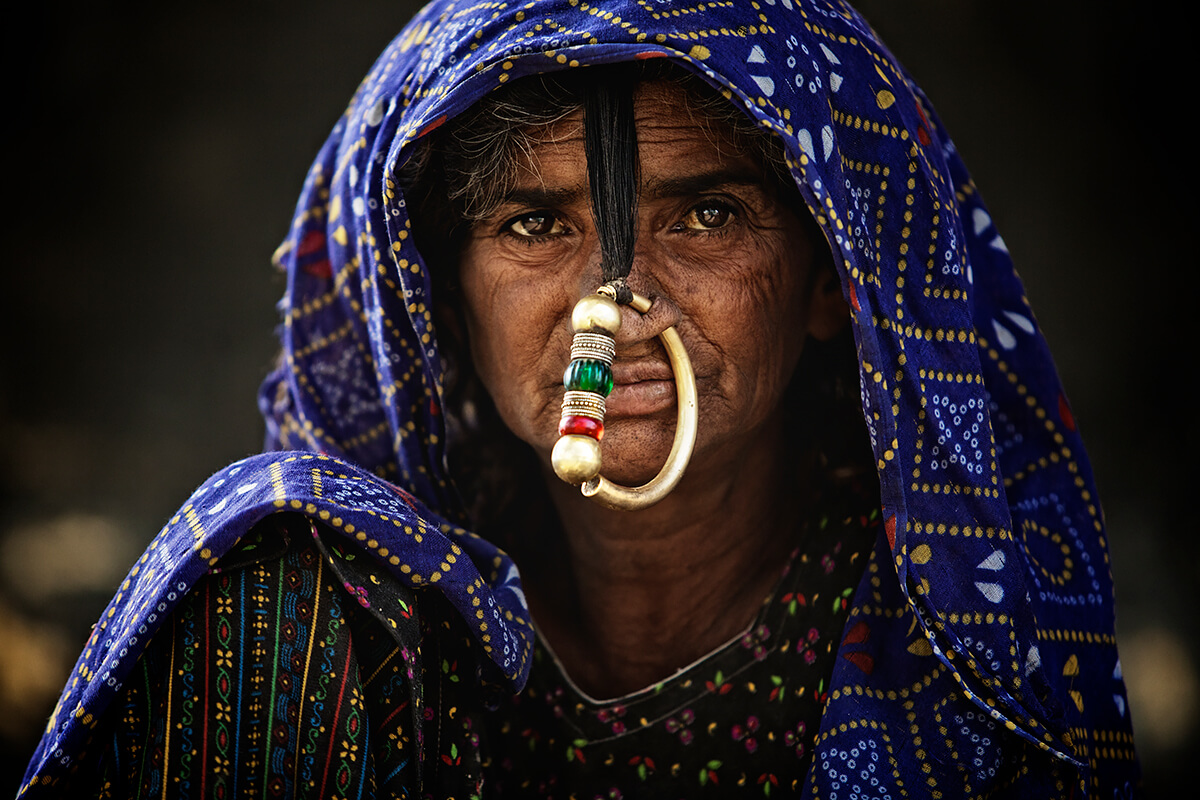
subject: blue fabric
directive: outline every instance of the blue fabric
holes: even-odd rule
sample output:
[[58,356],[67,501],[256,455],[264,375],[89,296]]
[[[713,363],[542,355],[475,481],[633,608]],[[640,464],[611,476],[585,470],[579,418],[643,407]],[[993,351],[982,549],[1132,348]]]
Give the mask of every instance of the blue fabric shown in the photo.
[[[784,142],[801,195],[829,240],[850,306],[860,361],[863,411],[878,465],[887,536],[858,593],[830,687],[808,791],[819,797],[974,796],[997,790],[1017,757],[1029,767],[1013,791],[1110,797],[1130,792],[1138,774],[1113,631],[1114,611],[1104,523],[1084,448],[1046,346],[1000,235],[931,106],[857,13],[844,4],[795,0],[701,3],[540,1],[509,6],[436,1],[419,13],[377,61],[320,153],[305,182],[292,229],[277,256],[289,277],[282,308],[284,362],[261,392],[274,452],[235,464],[207,481],[159,534],[110,605],[83,653],[27,775],[28,785],[50,786],[65,774],[150,636],[182,595],[255,521],[283,507],[317,516],[369,550],[412,586],[436,584],[471,623],[490,660],[485,679],[517,689],[527,673],[532,637],[514,566],[502,552],[467,532],[445,468],[440,356],[430,317],[430,277],[408,231],[408,216],[394,176],[418,139],[501,84],[530,74],[649,57],[667,57],[702,76]],[[477,619],[470,598],[484,597],[485,620]]]

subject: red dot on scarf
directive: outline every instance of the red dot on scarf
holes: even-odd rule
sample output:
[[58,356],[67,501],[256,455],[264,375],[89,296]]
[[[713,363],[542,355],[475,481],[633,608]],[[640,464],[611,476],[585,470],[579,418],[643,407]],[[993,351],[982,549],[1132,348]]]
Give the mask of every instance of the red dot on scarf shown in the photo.
[[419,131],[418,138],[423,136],[441,126],[447,119],[447,115],[442,115],[426,125]]
[[868,675],[872,673],[874,664],[873,657],[868,654],[859,652],[846,653],[842,656]]
[[843,645],[848,644],[853,644],[865,642],[869,638],[870,632],[868,624],[864,621],[860,621],[849,630],[843,640]]
[[307,274],[317,278],[326,279],[332,277],[332,268],[329,259],[322,259],[322,260],[303,265],[302,270]]
[[306,256],[318,251],[324,247],[326,239],[324,232],[319,230],[310,230],[302,239],[297,248],[297,254],[300,256]]
[[916,108],[922,123],[918,126],[917,135],[918,140],[922,146],[928,146],[931,142],[931,138],[927,130],[930,126],[929,121],[922,107],[918,104]]
[[1067,400],[1064,394],[1060,393],[1058,397],[1058,411],[1063,424],[1070,432],[1076,432],[1076,424],[1071,410]]

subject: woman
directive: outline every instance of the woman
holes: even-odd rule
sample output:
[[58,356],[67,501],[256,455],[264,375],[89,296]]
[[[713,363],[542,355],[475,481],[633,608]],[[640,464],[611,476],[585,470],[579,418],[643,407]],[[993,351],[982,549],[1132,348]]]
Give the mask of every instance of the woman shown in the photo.
[[[203,484],[148,549],[97,626],[30,768],[21,793],[139,795],[691,796],[790,790],[817,796],[1096,796],[1130,791],[1137,776],[1115,646],[1102,518],[1070,411],[998,234],[928,104],[850,8],[786,0],[759,8],[549,1],[520,8],[427,6],[380,58],[313,166],[280,259],[288,272],[282,364],[262,392],[272,452],[234,464]],[[681,400],[658,337],[674,328],[695,368],[699,422],[685,477],[658,505],[626,513],[600,507],[551,474],[551,455],[560,434],[600,439],[600,427],[558,417],[575,303],[604,284],[623,301],[627,289],[652,301],[644,311],[620,310],[601,449],[604,477],[632,485],[651,479],[672,447]],[[848,369],[861,383],[855,416],[844,415]]]

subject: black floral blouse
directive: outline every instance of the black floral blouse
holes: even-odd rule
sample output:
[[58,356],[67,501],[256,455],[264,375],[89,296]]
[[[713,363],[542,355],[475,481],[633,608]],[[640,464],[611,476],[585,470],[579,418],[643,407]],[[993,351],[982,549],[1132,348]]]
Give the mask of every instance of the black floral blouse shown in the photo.
[[768,796],[782,789],[786,794],[799,787],[811,764],[811,746],[826,698],[827,682],[850,602],[874,540],[878,512],[823,514],[814,520],[776,586],[747,630],[709,655],[659,684],[620,698],[596,701],[574,686],[544,642],[539,641],[527,688],[486,717],[485,784],[503,797],[584,798]]

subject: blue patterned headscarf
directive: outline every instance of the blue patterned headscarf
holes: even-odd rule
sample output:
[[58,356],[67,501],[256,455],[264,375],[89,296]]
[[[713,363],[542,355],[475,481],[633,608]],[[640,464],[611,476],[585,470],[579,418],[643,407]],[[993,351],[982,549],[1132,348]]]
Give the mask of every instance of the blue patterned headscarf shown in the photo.
[[[274,451],[233,464],[203,484],[150,545],[96,626],[31,766],[26,789],[50,785],[67,771],[154,631],[193,584],[258,520],[281,509],[309,514],[370,552],[410,585],[440,590],[475,626],[486,681],[517,690],[528,672],[532,633],[515,569],[505,553],[468,532],[445,467],[442,364],[432,321],[431,278],[413,240],[397,173],[422,137],[507,82],[532,74],[663,56],[701,77],[783,142],[800,195],[828,239],[850,308],[860,364],[862,409],[879,471],[886,536],[858,591],[833,675],[807,790],[818,797],[973,796],[1008,790],[1031,796],[1128,792],[1137,770],[1113,629],[1113,600],[1104,523],[1084,449],[1046,346],[1005,247],[969,175],[927,100],[855,11],[843,3],[811,0],[717,0],[713,2],[539,0],[512,4],[436,0],[418,14],[376,62],[313,164],[278,261],[287,272],[281,366],[266,382],[261,399]],[[1012,758],[1027,766],[1018,786],[998,787],[1001,762]],[[468,596],[484,597],[484,619],[474,614]]]

